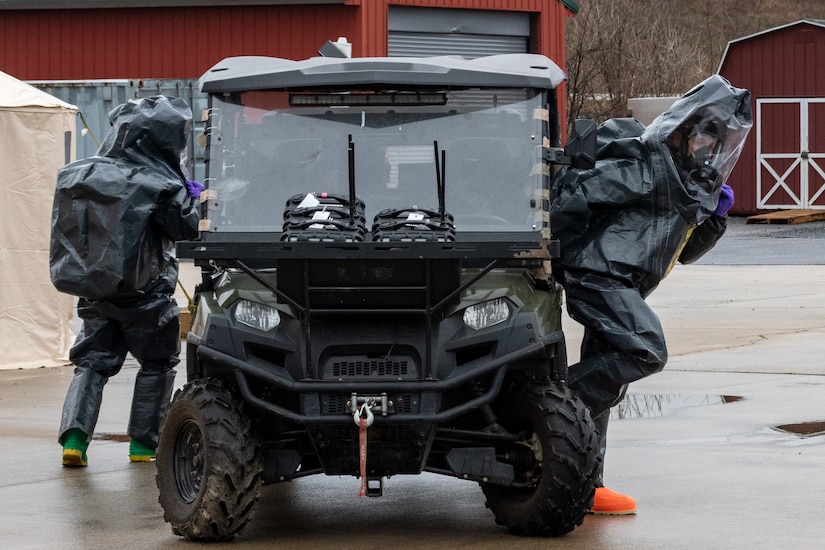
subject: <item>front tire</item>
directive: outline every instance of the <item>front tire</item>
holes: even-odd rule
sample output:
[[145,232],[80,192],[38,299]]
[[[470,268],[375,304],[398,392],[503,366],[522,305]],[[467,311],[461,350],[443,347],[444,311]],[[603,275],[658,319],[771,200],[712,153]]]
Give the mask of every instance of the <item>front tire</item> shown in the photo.
[[164,511],[164,519],[171,524],[173,532],[189,540],[208,541],[226,540],[239,535],[252,518],[260,492],[263,470],[260,451],[256,440],[252,434],[252,421],[244,410],[243,403],[237,399],[220,383],[207,380],[197,380],[187,384],[175,394],[166,414],[160,433],[156,462],[158,471],[156,479],[159,490],[159,501]]
[[516,470],[517,484],[506,487],[482,484],[482,489],[487,499],[486,505],[493,513],[498,524],[506,526],[512,533],[517,535],[554,537],[566,534],[582,523],[592,504],[598,467],[601,461],[598,433],[591,419],[589,409],[567,389],[553,385],[526,384],[510,392],[498,405],[499,423],[510,432],[522,434],[521,445],[530,449],[533,460],[522,463]]

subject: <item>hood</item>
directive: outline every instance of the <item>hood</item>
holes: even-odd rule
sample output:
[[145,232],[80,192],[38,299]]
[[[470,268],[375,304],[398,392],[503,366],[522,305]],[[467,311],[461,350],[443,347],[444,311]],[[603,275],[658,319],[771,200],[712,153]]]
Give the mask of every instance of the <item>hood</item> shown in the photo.
[[135,147],[152,157],[156,157],[180,171],[181,155],[185,152],[190,134],[192,122],[192,111],[188,104],[180,98],[164,96],[154,96],[129,101],[112,109],[109,114],[109,119],[112,126],[97,152],[97,156],[122,157],[128,149]]
[[705,210],[714,211],[723,182],[727,182],[738,158],[752,124],[751,97],[749,91],[732,86],[727,80],[718,75],[713,75],[693,88],[674,102],[671,108],[656,118],[644,131],[641,138],[649,150],[659,152],[670,169],[674,170],[688,195],[701,203]]

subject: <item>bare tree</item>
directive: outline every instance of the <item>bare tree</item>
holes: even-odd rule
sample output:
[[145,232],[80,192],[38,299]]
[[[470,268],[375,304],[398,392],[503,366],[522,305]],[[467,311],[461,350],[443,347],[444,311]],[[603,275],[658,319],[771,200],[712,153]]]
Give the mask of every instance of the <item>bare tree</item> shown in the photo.
[[717,71],[726,47],[731,40],[804,18],[825,19],[825,0],[752,0],[744,10],[741,0],[659,0],[655,2],[640,2],[636,0],[580,0],[580,12],[567,23],[568,122],[580,117],[593,118],[600,122],[608,118],[626,116],[627,98],[635,97],[679,95]]
[[590,0],[582,5],[577,17],[569,20],[567,29],[568,121],[582,116],[599,120],[626,115],[627,98],[642,95],[671,95],[683,92],[690,83],[694,83],[701,70],[701,52],[696,40],[674,20],[672,14],[678,3],[674,0],[660,0],[653,10],[650,4],[631,0]]

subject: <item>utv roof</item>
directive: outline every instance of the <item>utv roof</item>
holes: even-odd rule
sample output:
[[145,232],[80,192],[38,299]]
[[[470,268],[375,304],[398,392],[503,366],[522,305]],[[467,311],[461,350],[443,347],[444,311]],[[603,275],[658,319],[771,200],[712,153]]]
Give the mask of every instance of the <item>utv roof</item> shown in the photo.
[[503,54],[468,60],[458,56],[446,56],[421,58],[395,57],[334,58],[316,57],[301,61],[259,56],[243,56],[226,58],[207,71],[200,79],[201,90],[206,93],[236,92],[254,90],[285,90],[289,89],[386,86],[479,87],[529,87],[553,89],[565,79],[563,71],[546,56],[533,54]]

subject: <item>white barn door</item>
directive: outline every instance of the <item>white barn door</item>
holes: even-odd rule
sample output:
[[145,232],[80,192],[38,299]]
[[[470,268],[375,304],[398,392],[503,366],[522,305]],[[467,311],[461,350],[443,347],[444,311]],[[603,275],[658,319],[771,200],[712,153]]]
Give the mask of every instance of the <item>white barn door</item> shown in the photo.
[[825,98],[757,98],[757,209],[825,209]]

